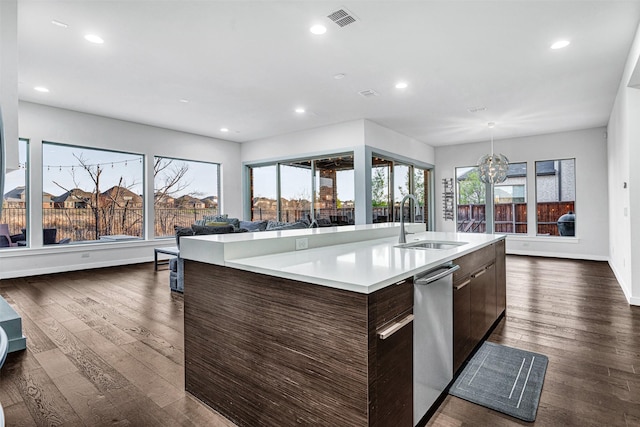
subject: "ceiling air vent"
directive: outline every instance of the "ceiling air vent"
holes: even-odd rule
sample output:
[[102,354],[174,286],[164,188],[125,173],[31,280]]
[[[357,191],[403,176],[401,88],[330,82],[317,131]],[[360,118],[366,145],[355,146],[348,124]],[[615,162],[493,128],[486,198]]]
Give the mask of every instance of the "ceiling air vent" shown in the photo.
[[375,97],[375,96],[379,96],[379,93],[374,90],[370,89],[366,89],[368,90],[363,90],[358,92],[360,95],[366,98]]
[[342,8],[326,16],[330,19],[340,27],[344,27],[357,21],[356,17],[345,8]]

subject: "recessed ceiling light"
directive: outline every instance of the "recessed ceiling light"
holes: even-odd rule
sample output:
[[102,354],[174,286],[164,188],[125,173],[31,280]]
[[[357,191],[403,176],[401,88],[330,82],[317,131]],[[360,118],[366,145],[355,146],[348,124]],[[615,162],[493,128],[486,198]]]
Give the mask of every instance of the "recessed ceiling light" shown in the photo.
[[37,86],[33,89],[39,92],[45,93],[49,93],[50,92],[48,88],[41,86]]
[[295,112],[299,114],[305,113],[305,109],[301,107],[299,107],[295,109]]
[[321,35],[326,33],[327,29],[325,26],[318,24],[319,25],[314,25],[311,27],[310,28],[310,32],[313,34],[317,35]]
[[339,80],[339,79],[343,79],[346,75],[343,73],[338,73],[333,76],[333,78]]
[[496,124],[494,123],[496,122],[488,122],[487,124],[489,128],[494,128]]
[[404,89],[408,87],[408,84],[405,82],[399,82],[394,86],[398,89]]
[[566,47],[570,44],[570,42],[566,40],[561,40],[552,44],[550,48],[555,50],[556,49],[560,49]]
[[230,130],[227,128],[223,128],[225,127],[219,129],[221,130],[219,131],[223,132],[227,132]]
[[84,36],[85,40],[86,40],[92,43],[99,44],[103,44],[104,42],[104,40],[100,37],[96,35],[92,34],[88,34]]
[[189,100],[185,99],[180,99],[179,102],[182,103],[189,103]]
[[64,28],[68,28],[68,24],[55,20],[52,20],[51,23],[57,26]]

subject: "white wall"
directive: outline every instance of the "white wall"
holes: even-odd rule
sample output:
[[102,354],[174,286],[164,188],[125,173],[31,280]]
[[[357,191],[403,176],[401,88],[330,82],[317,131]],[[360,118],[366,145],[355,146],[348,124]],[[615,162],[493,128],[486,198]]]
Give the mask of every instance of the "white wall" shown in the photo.
[[640,157],[640,90],[627,86],[639,83],[633,79],[640,75],[640,26],[629,53],[626,65],[608,125],[608,146],[609,190],[610,197],[609,212],[610,217],[609,224],[610,235],[609,248],[610,264],[630,304],[640,305],[640,221],[640,171],[636,162]]
[[392,153],[397,157],[404,157],[411,160],[418,165],[434,165],[435,161],[435,151],[434,147],[411,138],[367,120],[365,123],[365,144],[377,152],[388,152]]
[[[600,260],[608,260],[608,199],[605,128],[590,129],[494,141],[494,152],[506,155],[512,163],[527,162],[527,200],[528,236],[507,236],[507,253],[573,258]],[[567,238],[536,236],[535,177],[535,161],[559,159],[576,158],[576,238]],[[436,231],[455,231],[455,221],[444,221],[442,213],[442,178],[455,178],[455,167],[475,165],[480,157],[490,151],[490,142],[440,147],[435,149],[436,163],[435,179],[436,187]]]
[[418,163],[433,165],[435,156],[433,147],[367,120],[351,121],[254,141],[241,144],[242,163],[258,163],[291,158],[313,156],[317,153],[322,154],[339,151],[351,151],[355,147],[366,145],[379,151],[392,153],[400,157],[404,157]]
[[5,149],[5,163],[7,172],[18,169],[18,94],[18,68],[17,45],[17,2],[13,0],[1,0],[0,5],[0,103],[4,127]]
[[[145,181],[147,218],[153,218],[153,156],[158,155],[183,159],[215,162],[221,164],[221,210],[231,214],[241,214],[240,146],[236,143],[149,126],[25,102],[19,102],[19,123],[20,137],[29,140],[29,199],[30,203],[29,228],[39,227],[42,222],[41,196],[42,190],[42,141],[52,142],[130,152],[145,155]],[[173,239],[151,240],[140,242],[66,245],[58,247],[42,247],[42,234],[31,233],[32,243],[31,248],[0,251],[0,277],[5,278],[111,265],[150,261],[153,256],[152,246],[173,245]],[[146,236],[152,236],[154,225],[149,222],[145,225]]]
[[241,159],[243,163],[259,163],[292,158],[301,158],[341,151],[352,151],[353,147],[364,145],[364,120],[356,120],[287,134],[269,138],[261,139],[241,144]]

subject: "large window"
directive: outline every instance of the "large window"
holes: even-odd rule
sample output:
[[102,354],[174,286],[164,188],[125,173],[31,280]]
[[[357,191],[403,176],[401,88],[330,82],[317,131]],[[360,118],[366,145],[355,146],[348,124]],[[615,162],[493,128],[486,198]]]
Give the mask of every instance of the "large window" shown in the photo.
[[141,239],[144,229],[143,156],[138,154],[110,151],[52,143],[42,143],[43,153],[43,239],[45,245],[77,242],[98,241],[108,242]]
[[278,220],[277,165],[262,166],[250,167],[250,182],[251,188],[250,192],[251,206],[251,214],[252,220]]
[[[375,154],[372,159],[372,180],[371,184],[372,200],[372,222],[399,222],[402,216],[405,221],[427,222],[425,201],[428,201],[428,170],[419,168],[410,164],[388,159]],[[416,206],[411,199],[401,208],[401,200],[409,194],[413,194],[418,199],[420,206]]]
[[339,225],[352,224],[354,220],[354,183],[353,154],[346,154],[327,157],[290,161],[267,165],[249,166],[251,213],[252,220],[273,220],[292,222],[308,219],[316,219],[322,225]]
[[486,230],[485,208],[486,198],[486,185],[480,180],[478,168],[474,167],[460,167],[456,168],[457,206],[457,230],[463,232],[484,233]]
[[355,204],[354,189],[354,164],[352,155],[339,156],[317,159],[313,160],[315,173],[314,184],[315,188],[314,205],[314,216],[316,220],[334,225],[345,225],[354,223]]
[[219,165],[214,163],[184,160],[165,157],[154,157],[154,187],[155,233],[156,237],[173,236],[175,226],[189,227],[197,220],[202,219],[204,215],[216,215],[219,211]]
[[[18,144],[19,168],[6,174],[5,187],[5,191],[2,202],[2,214],[0,218],[0,234],[4,235],[5,239],[0,238],[0,248],[13,248],[27,245],[25,232],[27,227],[27,182],[26,178],[27,158],[27,153],[28,141],[20,139]],[[7,237],[4,232],[8,233]]]
[[575,169],[575,159],[560,159],[556,160],[539,161],[535,162],[536,174],[536,194],[537,228],[537,235],[564,236],[575,236],[575,182],[576,178]]
[[507,174],[507,179],[502,183],[494,185],[494,229],[496,233],[506,233],[527,234],[527,194],[526,190],[527,168],[527,163],[510,163]]
[[285,163],[279,165],[280,169],[280,198],[281,220],[285,222],[294,222],[303,219],[307,219],[311,215],[312,193],[312,177],[311,164],[308,160],[303,162]]

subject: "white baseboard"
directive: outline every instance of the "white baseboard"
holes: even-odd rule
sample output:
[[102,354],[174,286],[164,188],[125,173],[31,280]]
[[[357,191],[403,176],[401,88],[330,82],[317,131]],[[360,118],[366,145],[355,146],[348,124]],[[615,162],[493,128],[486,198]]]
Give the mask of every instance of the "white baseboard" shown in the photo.
[[154,256],[150,256],[116,261],[112,260],[78,264],[72,265],[63,265],[42,267],[38,268],[38,267],[20,270],[13,270],[4,274],[0,274],[0,279],[6,279],[22,277],[26,277],[47,274],[57,273],[107,267],[152,262]]
[[609,261],[609,258],[607,256],[599,255],[585,254],[581,254],[562,252],[537,251],[523,250],[514,250],[510,249],[512,250],[507,250],[507,254],[522,255],[528,256],[545,257],[559,258],[572,259],[582,260],[601,261]]
[[629,304],[636,306],[640,306],[640,298],[632,296],[629,290],[632,287],[627,285],[623,279],[622,276],[617,270],[615,266],[609,261],[609,265],[615,276]]

